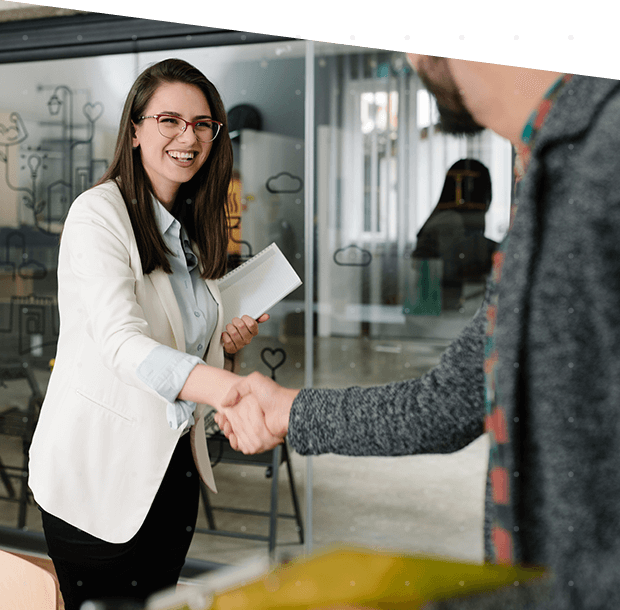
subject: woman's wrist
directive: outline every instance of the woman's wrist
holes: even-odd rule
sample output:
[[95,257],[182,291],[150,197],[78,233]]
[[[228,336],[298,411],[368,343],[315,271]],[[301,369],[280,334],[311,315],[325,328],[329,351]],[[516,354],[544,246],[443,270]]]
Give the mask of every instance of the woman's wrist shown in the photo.
[[222,369],[204,364],[198,364],[190,373],[185,383],[178,396],[179,399],[192,401],[198,403],[204,403],[219,409],[221,402],[231,388],[238,380],[238,376],[227,370]]

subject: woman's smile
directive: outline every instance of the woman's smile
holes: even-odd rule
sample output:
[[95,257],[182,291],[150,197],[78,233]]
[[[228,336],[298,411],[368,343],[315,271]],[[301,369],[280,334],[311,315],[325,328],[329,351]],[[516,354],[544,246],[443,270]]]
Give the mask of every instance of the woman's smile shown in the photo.
[[195,151],[188,151],[172,150],[168,150],[167,153],[174,162],[180,166],[185,167],[189,167],[197,156],[199,152]]

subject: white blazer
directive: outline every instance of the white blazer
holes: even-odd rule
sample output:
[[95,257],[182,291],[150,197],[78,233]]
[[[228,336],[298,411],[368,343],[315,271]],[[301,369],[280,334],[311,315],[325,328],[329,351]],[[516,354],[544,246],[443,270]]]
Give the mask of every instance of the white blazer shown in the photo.
[[[60,314],[60,332],[55,363],[30,450],[29,483],[36,501],[43,509],[94,536],[112,543],[127,542],[140,528],[154,499],[182,430],[171,430],[166,419],[166,400],[136,377],[136,369],[155,346],[162,344],[185,351],[183,321],[167,273],[158,270],[144,276],[135,238],[125,204],[116,183],[109,182],[86,191],[72,204],[63,229],[58,262],[58,302]],[[201,477],[216,492],[203,429],[205,405],[198,405],[191,434],[195,460]],[[218,306],[218,320],[206,358],[206,364],[222,368],[225,363],[220,339],[224,324],[221,300],[216,282],[207,280],[207,284]]]

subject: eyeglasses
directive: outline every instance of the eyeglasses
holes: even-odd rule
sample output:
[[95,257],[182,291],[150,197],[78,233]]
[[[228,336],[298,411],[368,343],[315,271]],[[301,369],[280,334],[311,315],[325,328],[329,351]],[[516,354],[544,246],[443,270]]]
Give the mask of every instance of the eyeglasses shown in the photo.
[[159,133],[166,138],[171,139],[179,136],[186,131],[188,126],[192,127],[197,140],[206,143],[213,141],[217,136],[224,123],[210,119],[202,119],[191,122],[175,115],[161,114],[139,117],[141,120],[151,118],[156,119]]

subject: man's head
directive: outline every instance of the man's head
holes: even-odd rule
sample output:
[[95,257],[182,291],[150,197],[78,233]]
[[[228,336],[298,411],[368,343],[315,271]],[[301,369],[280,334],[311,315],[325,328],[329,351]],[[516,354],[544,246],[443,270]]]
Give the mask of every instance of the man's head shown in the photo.
[[469,135],[478,133],[484,128],[489,128],[499,135],[508,139],[517,147],[520,143],[523,130],[531,114],[537,109],[547,90],[560,77],[562,73],[464,60],[413,54],[407,54],[408,59],[428,90],[435,96],[440,114],[442,128],[448,133]]
[[441,126],[444,132],[456,135],[475,135],[485,128],[475,120],[465,105],[459,89],[452,75],[446,58],[408,54],[408,59],[415,69],[427,90],[435,97],[440,117]]

